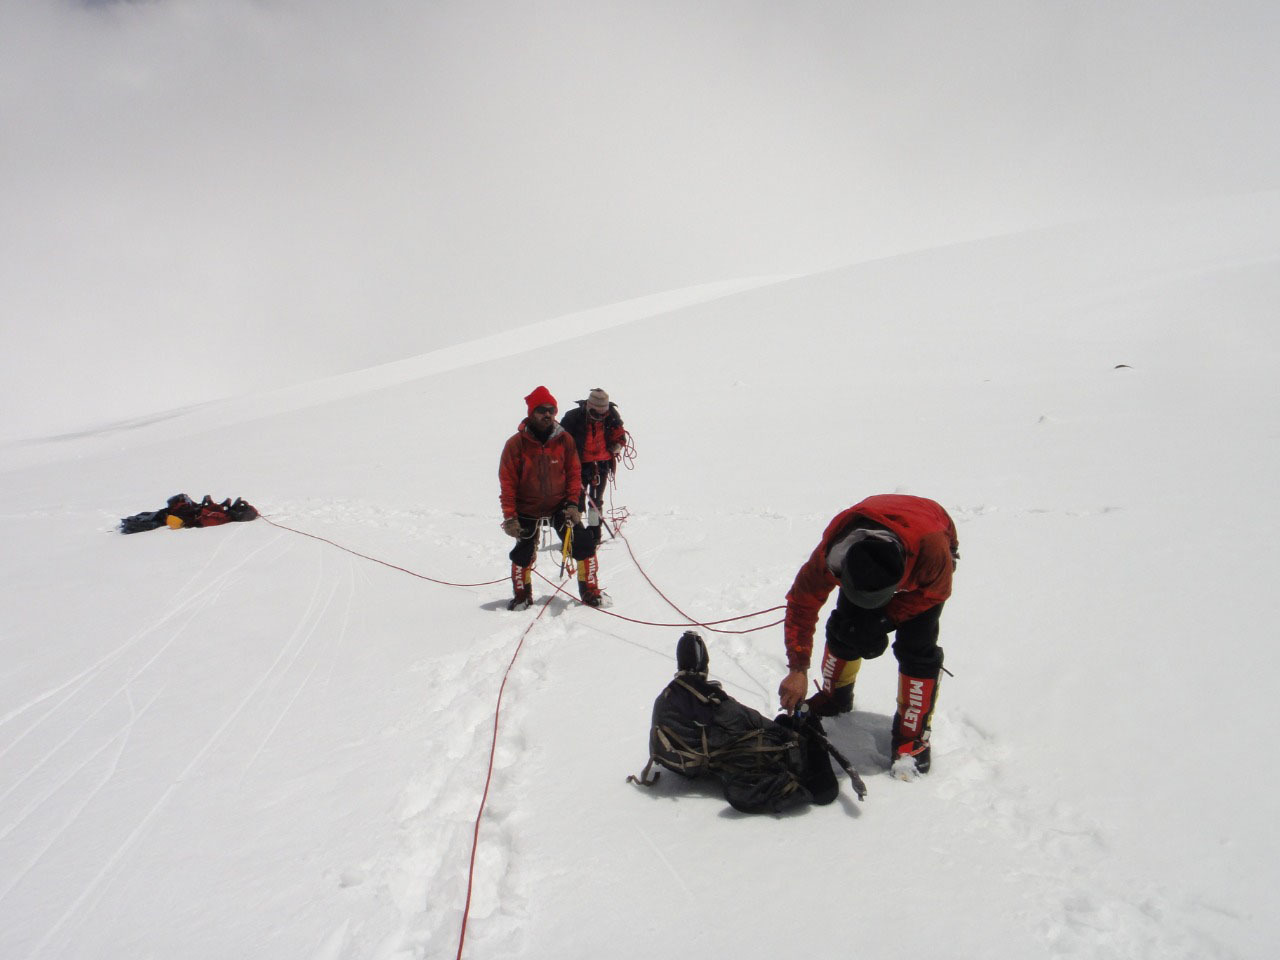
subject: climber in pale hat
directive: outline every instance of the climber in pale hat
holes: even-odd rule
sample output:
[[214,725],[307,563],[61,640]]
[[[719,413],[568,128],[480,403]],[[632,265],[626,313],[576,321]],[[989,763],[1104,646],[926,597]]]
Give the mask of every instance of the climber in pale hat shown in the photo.
[[599,542],[602,529],[602,506],[605,488],[615,474],[617,458],[625,448],[627,436],[619,410],[602,387],[593,387],[585,400],[580,400],[574,408],[566,412],[561,422],[563,427],[573,438],[581,462],[583,491],[580,505],[587,518],[587,527]]

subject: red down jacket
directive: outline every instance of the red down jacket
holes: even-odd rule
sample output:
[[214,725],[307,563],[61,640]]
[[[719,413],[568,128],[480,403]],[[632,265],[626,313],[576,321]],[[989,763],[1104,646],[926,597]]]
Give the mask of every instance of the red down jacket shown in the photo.
[[536,518],[549,516],[566,503],[577,504],[581,489],[581,468],[573,439],[556,423],[546,442],[539,441],[529,430],[527,419],[504,445],[499,465],[500,499],[504,519],[519,515]]
[[871,520],[886,527],[901,539],[906,553],[903,579],[884,612],[896,626],[945,601],[951,593],[954,558],[959,555],[955,524],[940,504],[925,498],[893,493],[871,496],[840,513],[829,523],[817,547],[798,572],[787,597],[784,631],[789,668],[807,670],[810,664],[816,621],[832,590],[839,585],[839,571],[831,571],[826,560],[832,544],[860,519]]

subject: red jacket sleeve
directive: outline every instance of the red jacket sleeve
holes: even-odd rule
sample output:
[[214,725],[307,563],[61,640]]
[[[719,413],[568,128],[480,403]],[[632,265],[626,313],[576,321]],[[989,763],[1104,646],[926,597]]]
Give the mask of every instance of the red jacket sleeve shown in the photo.
[[504,519],[516,516],[516,493],[519,482],[521,465],[520,438],[518,434],[508,439],[504,446],[500,460],[499,470],[500,492],[500,503]]
[[819,613],[839,581],[828,571],[826,561],[826,537],[800,569],[787,596],[784,631],[788,665],[793,670],[808,670],[811,661],[814,633]]

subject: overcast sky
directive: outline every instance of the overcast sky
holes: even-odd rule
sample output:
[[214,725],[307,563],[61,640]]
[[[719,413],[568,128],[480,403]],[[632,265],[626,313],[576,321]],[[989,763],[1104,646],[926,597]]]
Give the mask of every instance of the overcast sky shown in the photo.
[[0,0],[0,310],[5,338],[0,439],[62,431],[410,356],[452,342],[631,297],[734,277],[801,271],[999,232],[1010,232],[1132,205],[1274,189],[1280,164],[1280,95],[1272,62],[1280,32],[1276,3],[774,2],[460,2],[309,0]]

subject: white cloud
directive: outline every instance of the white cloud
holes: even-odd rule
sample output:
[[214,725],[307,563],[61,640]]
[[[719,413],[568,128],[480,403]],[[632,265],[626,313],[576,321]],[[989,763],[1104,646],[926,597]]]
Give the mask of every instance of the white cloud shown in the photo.
[[[1275,14],[1261,4],[1197,5],[1052,10],[992,2],[976,6],[798,3],[623,4],[224,2],[5,5],[0,100],[6,143],[0,155],[0,307],[11,348],[3,370],[6,408],[35,392],[39,410],[6,425],[6,433],[50,429],[338,372],[601,303],[737,276],[785,272],[1076,216],[1117,204],[1260,188],[1276,167],[1276,94],[1265,73]],[[99,359],[107,341],[136,344],[136,368],[104,367]]]

